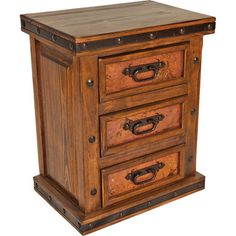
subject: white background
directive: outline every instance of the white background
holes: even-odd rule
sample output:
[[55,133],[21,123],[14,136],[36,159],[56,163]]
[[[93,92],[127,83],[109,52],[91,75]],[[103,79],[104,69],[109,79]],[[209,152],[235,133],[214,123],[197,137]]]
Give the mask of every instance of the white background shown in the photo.
[[[133,235],[158,235],[167,236],[171,235],[180,236],[189,235],[193,236],[206,235],[236,235],[235,221],[236,203],[235,204],[236,162],[235,148],[236,118],[235,106],[236,98],[236,84],[235,15],[234,1],[228,0],[223,1],[189,0],[160,0],[164,3],[211,15],[217,16],[217,29],[214,35],[205,36],[204,40],[199,125],[198,148],[198,162],[197,167],[198,171],[206,175],[206,189],[202,191],[137,216],[96,232],[94,235],[98,236]],[[125,2],[129,1],[112,0],[106,1],[99,0],[81,1],[63,0],[51,1],[9,0],[1,2],[0,12],[1,26],[0,45],[1,49],[0,62],[0,196],[0,235],[58,235],[76,236],[78,232],[57,213],[40,197],[33,190],[32,176],[38,175],[38,169],[36,139],[30,54],[28,36],[20,31],[20,23],[19,14],[24,13],[45,11]]]

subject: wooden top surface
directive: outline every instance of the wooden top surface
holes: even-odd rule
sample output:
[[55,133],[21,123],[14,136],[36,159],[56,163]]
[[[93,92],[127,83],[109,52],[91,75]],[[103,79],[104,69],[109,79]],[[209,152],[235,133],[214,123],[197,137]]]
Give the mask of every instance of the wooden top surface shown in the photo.
[[214,20],[214,18],[210,16],[186,10],[155,2],[153,1],[143,1],[139,2],[111,5],[97,7],[83,8],[67,10],[22,15],[33,21],[74,38],[76,39],[83,38],[90,38],[95,36],[111,34],[117,32],[125,32],[131,30],[136,30],[140,29],[174,24],[178,23],[196,21],[205,19]]

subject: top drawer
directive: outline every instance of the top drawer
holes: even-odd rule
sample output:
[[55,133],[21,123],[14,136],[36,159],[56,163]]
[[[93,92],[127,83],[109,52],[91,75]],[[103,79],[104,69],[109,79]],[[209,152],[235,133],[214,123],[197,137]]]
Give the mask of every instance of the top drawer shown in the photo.
[[102,58],[99,59],[100,93],[100,100],[105,101],[144,92],[147,92],[156,89],[172,86],[186,82],[186,66],[185,66],[188,49],[188,43],[176,46],[172,46],[144,51],[140,52]]

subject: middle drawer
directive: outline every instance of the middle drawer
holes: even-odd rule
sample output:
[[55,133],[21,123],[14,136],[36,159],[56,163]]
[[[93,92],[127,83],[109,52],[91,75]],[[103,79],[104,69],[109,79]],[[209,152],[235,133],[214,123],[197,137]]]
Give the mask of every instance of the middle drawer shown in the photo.
[[143,107],[115,113],[110,115],[105,115],[100,117],[101,131],[101,156],[106,156],[124,151],[127,152],[133,149],[141,149],[145,145],[156,142],[155,149],[158,145],[158,141],[172,137],[184,133],[185,123],[184,111],[186,100],[186,96],[178,98],[152,105],[147,105]]

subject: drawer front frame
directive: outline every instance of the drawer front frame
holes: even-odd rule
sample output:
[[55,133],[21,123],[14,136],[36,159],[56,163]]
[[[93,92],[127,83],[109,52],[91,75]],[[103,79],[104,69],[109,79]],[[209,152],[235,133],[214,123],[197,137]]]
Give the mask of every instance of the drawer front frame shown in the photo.
[[[103,207],[107,206],[112,204],[135,196],[154,189],[157,189],[175,182],[184,178],[185,173],[184,172],[184,165],[185,159],[184,144],[176,147],[163,151],[156,153],[150,154],[140,158],[117,165],[101,170],[102,182],[102,203]],[[129,169],[133,167],[137,167],[138,165],[145,164],[145,162],[148,162],[161,159],[165,160],[165,156],[167,159],[170,155],[178,153],[178,173],[175,175],[166,178],[159,181],[147,183],[140,185],[136,188],[127,191],[114,196],[110,196],[109,191],[109,175],[120,172],[124,170]],[[125,181],[131,181],[126,179],[125,179]]]
[[[167,139],[172,137],[181,135],[185,133],[186,115],[186,110],[187,96],[182,96],[182,97],[171,99],[165,102],[161,102],[154,105],[147,105],[144,107],[131,109],[131,110],[119,112],[109,115],[105,115],[100,117],[100,123],[101,145],[101,157],[108,157],[117,153],[125,151],[127,153],[130,151],[141,149],[146,145],[154,143],[158,146],[158,142],[164,139]],[[181,127],[179,127],[168,130],[152,135],[144,137],[125,143],[116,146],[108,147],[107,138],[107,122],[117,119],[126,117],[130,114],[140,113],[141,112],[152,108],[159,109],[174,105],[177,104],[181,104],[181,109],[180,113],[181,117]],[[149,153],[153,152],[150,148]]]
[[[156,48],[150,48],[144,51],[128,53],[124,55],[110,56],[102,58],[99,58],[99,88],[100,102],[104,102],[124,97],[138,94],[158,89],[165,88],[178,85],[187,82],[188,77],[189,73],[187,63],[189,55],[189,42],[183,42],[176,45],[168,45]],[[153,79],[153,82],[147,83],[137,82],[139,86],[126,89],[112,93],[108,93],[106,89],[106,65],[113,63],[119,64],[119,62],[123,62],[128,60],[132,60],[139,59],[171,53],[177,52],[178,51],[183,51],[184,55],[183,64],[183,76],[166,80],[161,80],[156,82]],[[129,79],[129,77],[126,78]]]

